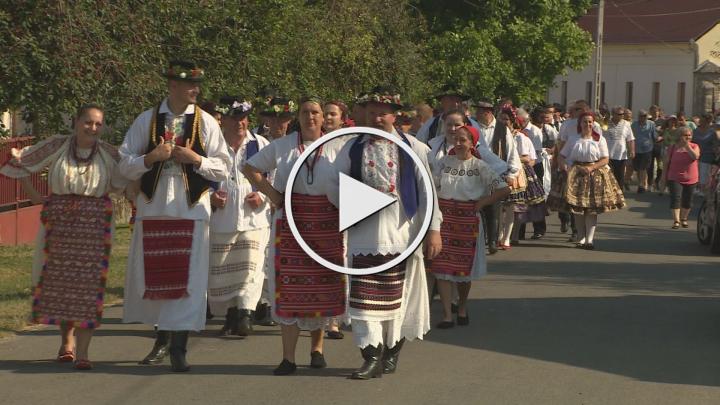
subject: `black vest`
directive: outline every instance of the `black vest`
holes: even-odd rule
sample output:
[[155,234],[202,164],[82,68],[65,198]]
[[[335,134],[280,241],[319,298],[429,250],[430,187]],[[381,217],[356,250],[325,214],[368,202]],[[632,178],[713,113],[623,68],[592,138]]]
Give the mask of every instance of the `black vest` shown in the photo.
[[[210,182],[194,171],[193,164],[181,164],[182,168],[188,205],[191,207],[197,203],[204,193],[208,191]],[[202,144],[200,131],[201,111],[196,105],[194,114],[186,114],[183,131],[183,141],[188,142],[192,139],[191,149],[200,156],[207,157],[207,155]],[[157,162],[153,164],[152,168],[141,177],[141,191],[146,197],[146,203],[152,201],[165,162]],[[160,141],[165,133],[165,113],[159,113],[159,105],[154,112],[154,116],[149,133],[147,153],[150,153]]]

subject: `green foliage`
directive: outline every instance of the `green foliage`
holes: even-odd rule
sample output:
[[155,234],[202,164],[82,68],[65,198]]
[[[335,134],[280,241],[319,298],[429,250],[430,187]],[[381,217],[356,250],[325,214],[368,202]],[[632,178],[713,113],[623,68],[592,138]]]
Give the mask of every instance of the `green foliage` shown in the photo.
[[588,62],[592,45],[589,34],[580,28],[575,22],[590,6],[590,0],[449,0],[445,1],[417,0],[412,3],[422,11],[427,19],[431,38],[426,57],[435,61],[429,75],[436,82],[455,82],[476,97],[498,98],[505,96],[512,98],[516,103],[534,103],[542,101],[555,76],[564,72],[566,68],[580,69]]
[[575,18],[583,13],[590,0],[507,0],[443,1],[419,0],[197,0],[193,1],[83,0],[16,1],[0,0],[0,108],[23,108],[37,135],[68,130],[66,118],[80,103],[97,102],[106,107],[106,119],[113,129],[113,140],[117,141],[138,113],[160,101],[166,91],[161,72],[170,58],[196,59],[208,72],[203,95],[208,98],[237,93],[251,97],[264,89],[273,89],[294,98],[306,93],[348,100],[360,91],[381,83],[399,89],[407,101],[421,101],[448,80],[458,82],[476,97],[506,95],[524,100],[540,100],[554,77],[566,67],[580,67],[588,60],[589,37],[573,23]]

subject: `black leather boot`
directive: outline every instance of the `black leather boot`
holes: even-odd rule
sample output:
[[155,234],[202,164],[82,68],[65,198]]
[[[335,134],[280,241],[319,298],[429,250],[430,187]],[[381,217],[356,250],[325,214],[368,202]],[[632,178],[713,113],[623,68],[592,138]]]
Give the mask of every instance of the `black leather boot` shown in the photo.
[[365,380],[373,378],[378,378],[382,377],[383,371],[383,365],[384,347],[381,342],[377,347],[369,346],[361,349],[361,353],[364,360],[362,367],[352,373],[351,379],[358,379]]
[[170,331],[156,331],[156,339],[153,347],[149,354],[145,358],[139,362],[139,364],[148,365],[153,365],[162,363],[164,359],[167,355],[169,350],[170,342]]
[[186,360],[187,344],[189,335],[189,331],[173,331],[171,337],[171,342],[169,351],[172,369],[175,372],[184,372],[189,371],[190,367]]
[[234,334],[243,337],[247,337],[252,330],[252,321],[251,323],[252,315],[252,311],[243,309],[237,311],[237,318],[234,330],[233,329]]
[[231,307],[226,311],[225,321],[223,326],[219,332],[219,336],[228,336],[232,334],[235,334],[238,317],[238,309],[235,307]]
[[406,339],[404,338],[397,342],[395,346],[386,350],[385,355],[383,359],[383,374],[389,374],[393,373],[396,371],[399,358],[399,353],[401,350]]

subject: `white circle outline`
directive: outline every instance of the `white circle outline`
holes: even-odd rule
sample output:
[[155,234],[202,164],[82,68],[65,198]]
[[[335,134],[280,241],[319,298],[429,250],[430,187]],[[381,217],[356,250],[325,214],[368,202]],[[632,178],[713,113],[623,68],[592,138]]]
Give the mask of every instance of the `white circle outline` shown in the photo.
[[[351,127],[335,130],[325,135],[312,143],[299,157],[291,169],[285,190],[284,203],[285,214],[292,234],[303,251],[324,267],[337,272],[350,275],[369,275],[391,269],[401,263],[413,254],[422,242],[430,226],[434,207],[434,187],[424,164],[409,145],[387,132],[379,129],[367,127]],[[338,265],[330,262],[320,256],[304,241],[295,224],[292,212],[292,190],[297,176],[303,164],[315,150],[325,143],[341,136],[354,134],[368,134],[382,137],[394,143],[403,149],[413,160],[416,166],[420,169],[426,194],[428,196],[422,225],[418,233],[410,245],[400,255],[388,262],[378,266],[368,268],[358,269]]]

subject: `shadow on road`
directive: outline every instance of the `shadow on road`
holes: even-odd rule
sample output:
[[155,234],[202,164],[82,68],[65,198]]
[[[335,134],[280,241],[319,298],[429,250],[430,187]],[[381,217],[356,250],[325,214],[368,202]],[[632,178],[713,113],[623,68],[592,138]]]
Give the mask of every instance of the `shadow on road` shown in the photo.
[[519,356],[621,375],[648,382],[713,386],[720,386],[720,299],[681,297],[626,296],[620,297],[585,298],[499,299],[474,300],[469,309],[472,321],[469,327],[431,331],[425,340]]

